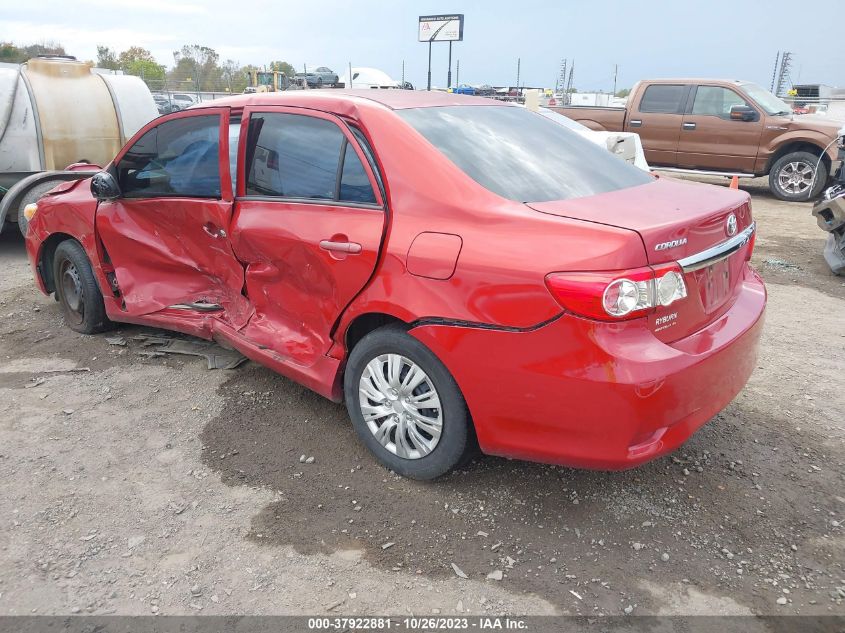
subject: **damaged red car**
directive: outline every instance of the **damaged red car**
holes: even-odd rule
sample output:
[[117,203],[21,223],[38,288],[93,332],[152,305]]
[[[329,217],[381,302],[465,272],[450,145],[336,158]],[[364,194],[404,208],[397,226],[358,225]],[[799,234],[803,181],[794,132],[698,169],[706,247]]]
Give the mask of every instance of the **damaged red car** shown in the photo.
[[622,470],[674,450],[731,401],[752,373],[766,300],[764,284],[748,264],[756,232],[747,194],[730,189],[658,178],[638,170],[558,124],[526,109],[481,98],[413,91],[304,91],[231,97],[158,118],[138,132],[108,167],[88,180],[62,184],[31,208],[26,247],[41,291],[55,294],[70,328],[92,334],[120,321],[158,327],[217,341],[337,402],[344,401],[359,437],[382,463],[402,475],[429,480],[453,469],[476,442],[484,453],[589,468]]

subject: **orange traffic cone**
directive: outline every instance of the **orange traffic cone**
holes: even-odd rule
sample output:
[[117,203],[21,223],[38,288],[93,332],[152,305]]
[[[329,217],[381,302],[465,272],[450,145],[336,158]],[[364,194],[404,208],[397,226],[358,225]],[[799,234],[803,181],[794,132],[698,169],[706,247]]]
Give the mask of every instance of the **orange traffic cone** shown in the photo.
[[731,180],[729,188],[734,189],[738,189],[738,176],[734,175]]

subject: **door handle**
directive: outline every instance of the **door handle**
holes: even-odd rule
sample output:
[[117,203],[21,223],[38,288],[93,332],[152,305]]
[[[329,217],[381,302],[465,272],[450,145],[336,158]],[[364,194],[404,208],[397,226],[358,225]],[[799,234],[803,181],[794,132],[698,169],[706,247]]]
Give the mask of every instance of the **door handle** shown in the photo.
[[319,243],[319,247],[327,251],[338,252],[350,254],[358,254],[362,252],[362,248],[361,244],[352,242],[345,242],[326,240],[321,240]]
[[636,119],[637,120],[633,119],[629,121],[629,126],[632,127],[641,127],[642,125],[642,120]]
[[202,226],[203,231],[207,233],[211,237],[216,239],[219,238],[223,238],[227,237],[226,232],[222,229],[218,228],[211,223],[207,223]]
[[696,123],[694,122],[684,122],[682,126],[684,130],[692,130],[696,129]]

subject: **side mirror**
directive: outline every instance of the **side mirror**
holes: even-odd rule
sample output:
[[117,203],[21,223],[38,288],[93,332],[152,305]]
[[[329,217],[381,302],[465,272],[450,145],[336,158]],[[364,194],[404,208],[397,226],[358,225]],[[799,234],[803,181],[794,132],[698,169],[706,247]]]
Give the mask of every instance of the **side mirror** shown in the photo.
[[757,112],[752,107],[745,105],[735,105],[730,108],[730,120],[747,121],[753,121],[757,120]]
[[106,201],[113,200],[121,196],[120,188],[115,177],[108,171],[101,171],[92,176],[91,187],[91,194],[99,201]]

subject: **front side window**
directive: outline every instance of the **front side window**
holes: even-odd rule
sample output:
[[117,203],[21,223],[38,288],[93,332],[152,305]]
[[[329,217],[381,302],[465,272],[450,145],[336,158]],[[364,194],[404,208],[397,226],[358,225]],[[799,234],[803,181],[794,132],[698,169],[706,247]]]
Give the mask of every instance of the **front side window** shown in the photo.
[[505,198],[520,202],[540,202],[590,196],[647,183],[652,177],[574,132],[542,115],[521,107],[486,105],[413,108],[395,112],[466,174],[488,190]]
[[731,107],[738,105],[747,105],[746,101],[735,92],[724,87],[710,86],[698,86],[693,105],[692,114],[717,116],[721,118],[729,119]]
[[126,153],[117,165],[118,179],[123,197],[130,198],[153,197],[188,197],[219,198],[221,193],[219,155],[220,115],[209,115],[185,117],[165,122],[145,133]]
[[639,111],[647,113],[681,113],[681,104],[684,98],[686,90],[684,85],[654,84],[647,87],[640,102]]
[[305,115],[281,113],[257,113],[250,117],[247,153],[247,168],[246,195],[253,195],[289,198],[375,204],[376,200],[364,166],[338,126],[331,121]]

